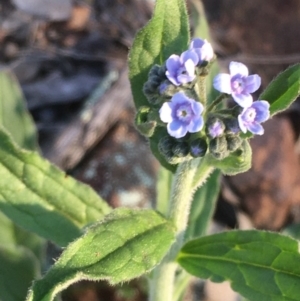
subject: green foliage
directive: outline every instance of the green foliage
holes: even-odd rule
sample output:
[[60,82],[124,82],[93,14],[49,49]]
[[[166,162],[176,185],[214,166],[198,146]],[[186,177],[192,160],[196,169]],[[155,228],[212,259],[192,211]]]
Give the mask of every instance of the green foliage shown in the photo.
[[[187,49],[189,40],[189,29],[187,12],[185,5],[185,1],[179,0],[170,1],[168,0],[157,0],[153,16],[149,22],[136,36],[129,55],[129,76],[135,105],[137,110],[142,106],[148,106],[149,104],[143,92],[143,86],[147,79],[150,68],[155,64],[162,65],[167,58],[173,54],[179,54]],[[165,130],[158,127],[155,131],[154,136],[150,138],[150,145],[154,154],[163,166],[174,172],[176,167],[169,164],[160,153],[157,148],[157,140],[163,135]]]
[[299,246],[298,242],[291,238],[276,233],[253,230],[248,231],[231,231],[204,237],[188,242],[182,249],[177,259],[180,265],[191,274],[198,277],[218,282],[229,280],[233,289],[252,301],[295,301],[299,300],[300,290],[300,265],[297,263],[300,261]]
[[215,172],[211,174],[207,181],[199,188],[196,191],[194,195],[189,219],[189,223],[186,234],[186,239],[190,239],[201,236],[206,234],[206,230],[213,215],[216,203],[220,190],[220,172],[216,170]]
[[15,145],[4,129],[0,129],[0,201],[0,209],[18,225],[43,237],[52,240],[56,243],[63,246],[73,240],[80,235],[80,229],[88,224],[96,221],[101,218],[110,211],[108,206],[92,189],[70,177],[34,152],[23,151]]
[[12,73],[7,70],[0,72],[0,123],[7,129],[14,139],[17,144],[22,147],[31,150],[36,150],[37,146],[36,129],[31,117],[28,113],[23,95],[18,83],[14,77]]
[[21,246],[17,246],[9,244],[0,244],[0,299],[4,301],[23,301],[26,295],[28,288],[31,284],[33,279],[41,275],[39,272],[40,268],[39,264],[36,258],[32,252],[28,249]]
[[287,109],[296,99],[300,93],[300,63],[290,67],[285,70],[285,71],[281,73],[273,80],[259,97],[260,100],[267,100],[270,104],[270,112],[272,116],[282,111]]
[[245,172],[251,168],[252,156],[252,150],[250,145],[248,141],[244,140],[240,149],[230,154],[225,158],[221,160],[218,160],[208,153],[207,158],[208,163],[217,168],[224,174],[227,175],[235,175],[239,173]]
[[85,279],[92,280],[107,280],[112,284],[123,282],[139,276],[149,271],[160,262],[170,247],[174,240],[174,230],[172,225],[164,218],[159,214],[152,210],[134,210],[121,208],[114,211],[98,224],[91,227],[87,230],[86,234],[68,246],[54,266],[49,271],[43,279],[36,281],[28,296],[27,301],[50,301],[60,292],[72,283]]

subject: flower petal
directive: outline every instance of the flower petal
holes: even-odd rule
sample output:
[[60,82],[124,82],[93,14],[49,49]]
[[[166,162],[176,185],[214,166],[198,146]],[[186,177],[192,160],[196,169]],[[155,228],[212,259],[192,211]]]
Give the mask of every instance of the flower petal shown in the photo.
[[252,93],[258,90],[261,84],[261,77],[259,75],[255,74],[253,75],[251,75],[245,78],[245,86],[246,84],[245,91],[247,91],[248,93]]
[[191,60],[193,62],[194,66],[196,66],[199,60],[198,56],[194,50],[188,50],[184,52],[183,52],[180,57],[180,62],[183,66],[184,65],[186,61]]
[[242,94],[232,93],[232,98],[233,96],[234,101],[242,107],[245,108],[250,107],[253,102],[253,99],[251,95],[246,93],[247,94]]
[[248,125],[248,130],[252,133],[258,135],[262,135],[264,134],[264,130],[262,126],[258,123],[254,122],[254,123]]
[[191,60],[193,59],[188,59],[184,64],[186,70],[188,75],[192,77],[193,76],[195,76],[195,65],[193,61]]
[[194,38],[191,42],[189,48],[190,49],[200,48],[205,44],[205,40],[203,40],[199,38]]
[[247,67],[243,64],[238,62],[231,62],[229,66],[230,75],[233,76],[237,74],[239,74],[243,76],[248,76],[249,72]]
[[269,119],[270,115],[270,111],[269,110],[270,104],[266,101],[257,101],[253,102],[252,106],[256,111],[256,116],[255,121],[259,122],[263,122]]
[[193,133],[198,132],[203,128],[204,122],[202,117],[200,116],[197,118],[192,119],[190,123],[187,127],[187,131]]
[[206,42],[202,47],[201,49],[201,53],[200,60],[203,61],[210,61],[214,56],[214,52],[212,47],[210,43]]
[[171,100],[171,108],[173,108],[179,104],[183,104],[187,102],[188,101],[189,103],[190,99],[183,93],[185,92],[176,92],[178,93],[174,94]]
[[203,112],[204,108],[202,104],[198,102],[194,101],[191,104],[193,112],[196,116],[198,116]]
[[185,126],[180,122],[176,120],[174,120],[168,124],[167,129],[168,132],[170,136],[177,138],[181,138],[185,136],[187,132],[187,127]]
[[159,111],[160,119],[164,122],[168,123],[172,121],[173,120],[172,113],[172,107],[170,102],[164,102],[160,110]]
[[178,69],[181,65],[180,61],[180,57],[177,55],[174,54],[172,55],[167,59],[166,63],[166,67],[167,69],[170,73],[171,74],[175,74]]
[[247,128],[244,123],[242,116],[243,113],[239,115],[238,118],[238,123],[240,128],[243,133],[246,133],[247,132]]
[[213,81],[213,85],[215,89],[223,93],[230,94],[231,94],[232,91],[231,86],[230,80],[230,76],[229,74],[221,73],[216,76]]

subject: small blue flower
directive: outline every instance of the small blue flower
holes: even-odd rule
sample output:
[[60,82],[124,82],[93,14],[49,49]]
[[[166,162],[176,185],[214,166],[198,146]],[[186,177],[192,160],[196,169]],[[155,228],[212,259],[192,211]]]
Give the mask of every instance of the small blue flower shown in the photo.
[[236,62],[231,62],[229,66],[230,74],[226,74],[222,73],[217,75],[214,79],[213,84],[215,89],[223,93],[231,94],[235,102],[244,108],[251,106],[253,99],[250,93],[254,92],[260,87],[261,83],[261,79],[259,75],[255,74],[249,76],[248,69],[244,64]]
[[204,122],[201,114],[203,111],[203,105],[193,99],[189,98],[182,92],[178,92],[172,97],[171,102],[165,102],[159,111],[160,118],[163,122],[168,123],[167,128],[169,135],[176,138],[180,138],[186,136],[187,132],[194,133],[200,131],[203,127]]
[[224,124],[222,123],[218,120],[215,121],[215,122],[208,127],[208,132],[211,137],[214,138],[221,136],[224,132]]
[[244,108],[242,112],[238,117],[238,121],[241,131],[245,133],[246,133],[248,129],[251,133],[258,135],[262,135],[264,132],[264,130],[260,123],[264,122],[265,121],[270,118],[270,113],[269,109],[270,105],[267,101],[254,101],[251,106],[247,108]]
[[208,62],[211,61],[214,56],[214,52],[212,47],[210,43],[206,40],[203,40],[199,38],[196,38],[192,40],[189,47],[190,50],[194,50],[196,53],[198,57],[198,65],[201,65],[204,61]]
[[195,66],[197,65],[198,61],[198,57],[194,50],[188,50],[184,52],[179,56],[174,54],[169,57],[166,62],[166,69],[167,67],[166,75],[170,82],[177,86],[187,83],[192,82],[195,78]]

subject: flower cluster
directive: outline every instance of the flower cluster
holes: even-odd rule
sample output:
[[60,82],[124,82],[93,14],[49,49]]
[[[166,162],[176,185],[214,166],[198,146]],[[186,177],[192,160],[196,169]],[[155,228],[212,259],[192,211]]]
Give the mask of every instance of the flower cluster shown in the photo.
[[220,74],[215,77],[213,84],[215,89],[223,93],[230,94],[234,100],[243,110],[238,117],[239,126],[242,132],[246,133],[248,129],[252,133],[258,135],[262,135],[264,132],[263,128],[260,124],[268,119],[270,115],[269,110],[269,102],[261,100],[253,102],[253,99],[251,93],[257,91],[261,84],[261,78],[256,74],[249,76],[248,68],[244,64],[236,62],[231,62],[229,66],[230,74]]
[[[159,140],[158,149],[165,157],[169,163],[174,164],[186,159],[204,156],[208,152],[217,159],[224,158],[241,147],[243,139],[239,134],[249,131],[254,134],[261,135],[264,131],[261,123],[269,119],[269,103],[263,100],[253,101],[251,93],[257,91],[261,83],[261,79],[257,74],[249,75],[248,69],[243,63],[231,62],[229,68],[230,74],[220,74],[215,77],[213,84],[214,88],[222,93],[219,98],[208,106],[200,93],[201,88],[205,84],[204,80],[215,57],[211,44],[204,40],[198,38],[192,40],[188,49],[179,55],[175,54],[171,55],[162,66],[154,65],[149,72],[148,79],[144,86],[143,91],[149,102],[151,107],[142,107],[138,113],[136,119],[138,127],[142,133],[149,137],[155,133]],[[218,103],[231,95],[237,106],[230,109],[219,108]]]

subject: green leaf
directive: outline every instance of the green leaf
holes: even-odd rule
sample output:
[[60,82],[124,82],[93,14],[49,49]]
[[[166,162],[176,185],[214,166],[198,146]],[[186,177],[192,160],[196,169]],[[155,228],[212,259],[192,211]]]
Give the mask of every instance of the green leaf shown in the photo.
[[193,198],[192,205],[190,213],[189,222],[186,234],[186,239],[191,239],[205,234],[210,221],[214,212],[216,204],[220,190],[220,172],[216,170],[210,176],[206,182],[199,188],[196,191]]
[[300,240],[300,224],[291,224],[289,225],[285,228],[282,230],[282,234],[291,236],[292,237],[295,239]]
[[123,282],[139,276],[149,271],[159,263],[169,249],[174,240],[175,235],[173,227],[166,219],[156,212],[152,210],[135,210],[120,208],[114,211],[98,224],[93,226],[87,230],[86,234],[68,246],[60,258],[56,263],[49,271],[44,278],[35,282],[32,289],[29,293],[27,301],[52,301],[55,295],[73,283],[83,279],[92,280],[106,280],[113,284]]
[[[142,106],[149,106],[148,101],[143,93],[143,85],[147,80],[149,71],[154,64],[162,65],[167,58],[173,54],[179,54],[188,48],[189,38],[189,30],[188,17],[185,4],[185,1],[179,0],[157,0],[153,16],[149,22],[144,28],[140,30],[136,36],[129,54],[129,75],[134,102],[137,110]],[[176,165],[170,165],[160,153],[157,148],[158,139],[164,134],[164,129],[157,127],[154,134],[150,139],[150,145],[153,153],[164,167],[174,172],[176,169]]]
[[154,12],[152,18],[146,26],[138,32],[136,36],[129,54],[129,76],[135,104],[137,109],[141,106],[148,106],[149,104],[142,90],[144,84],[147,80],[150,68],[155,64],[162,65],[167,58],[173,54],[179,54],[188,48],[189,36],[188,16],[185,5],[185,1],[179,0],[170,1],[168,0],[157,0]]
[[68,176],[64,173],[34,152],[23,151],[15,145],[5,130],[0,128],[0,209],[4,213],[17,224],[24,228],[56,243],[63,246],[73,240],[81,234],[80,229],[90,223],[97,221],[110,211],[108,205],[89,187]]
[[239,173],[245,172],[251,168],[252,156],[252,150],[250,145],[248,141],[244,140],[240,149],[230,154],[229,156],[224,159],[220,160],[215,159],[212,155],[208,154],[207,157],[207,163],[221,170],[222,173],[226,175],[235,175]]
[[39,264],[36,258],[30,250],[21,246],[17,247],[13,245],[4,245],[0,244],[0,300],[7,301],[23,301],[30,286],[33,279],[40,276],[39,272],[40,268]]
[[11,72],[7,70],[0,72],[0,123],[10,132],[16,143],[20,146],[30,150],[34,150],[37,149],[37,136],[35,126],[31,117],[26,108],[25,100],[19,85],[17,81]]
[[232,231],[204,237],[188,242],[182,249],[177,259],[180,265],[186,270],[193,275],[201,278],[210,279],[215,282],[220,282],[229,280],[233,289],[250,300],[255,301],[298,301],[300,294],[300,263],[299,245],[297,241],[289,237],[276,233],[253,230],[247,231],[242,231]]
[[295,65],[288,68],[283,72],[278,75],[268,86],[259,97],[260,100],[267,100],[270,104],[270,112],[271,116],[272,116],[288,108],[296,99],[300,93],[300,63]]

